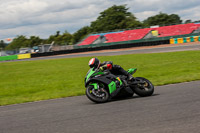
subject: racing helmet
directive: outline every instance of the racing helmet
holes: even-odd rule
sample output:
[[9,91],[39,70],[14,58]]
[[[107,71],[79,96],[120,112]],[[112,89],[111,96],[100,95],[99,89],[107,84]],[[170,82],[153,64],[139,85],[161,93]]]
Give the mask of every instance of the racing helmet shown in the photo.
[[90,59],[89,64],[88,64],[90,68],[93,68],[94,66],[95,69],[99,67],[100,66],[100,62],[99,59],[95,58],[91,58],[93,59]]

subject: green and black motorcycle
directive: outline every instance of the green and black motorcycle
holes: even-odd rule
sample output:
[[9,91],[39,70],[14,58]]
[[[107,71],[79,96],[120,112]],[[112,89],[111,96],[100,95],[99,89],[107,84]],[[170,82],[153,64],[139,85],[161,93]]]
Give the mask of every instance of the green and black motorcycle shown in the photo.
[[[103,103],[116,98],[121,98],[132,97],[134,93],[142,97],[149,96],[151,96],[152,95],[154,91],[154,87],[152,83],[148,80],[142,77],[135,77],[134,80],[130,81],[127,80],[127,76],[123,75],[115,75],[113,74],[108,70],[101,71],[100,69],[91,68],[88,72],[85,78],[86,96],[92,101],[98,103]],[[135,73],[137,69],[136,68],[132,68],[127,71],[127,72],[131,74],[133,74]]]

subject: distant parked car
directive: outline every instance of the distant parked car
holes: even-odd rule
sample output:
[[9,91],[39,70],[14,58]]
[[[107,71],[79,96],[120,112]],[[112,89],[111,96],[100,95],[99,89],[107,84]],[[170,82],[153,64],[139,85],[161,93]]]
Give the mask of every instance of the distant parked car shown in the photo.
[[20,48],[19,53],[21,54],[30,53],[31,51],[31,49],[29,48]]

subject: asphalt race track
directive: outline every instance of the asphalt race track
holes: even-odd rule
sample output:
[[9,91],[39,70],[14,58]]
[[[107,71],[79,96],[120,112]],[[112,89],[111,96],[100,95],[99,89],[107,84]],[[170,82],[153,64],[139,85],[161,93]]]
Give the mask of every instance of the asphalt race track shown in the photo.
[[192,82],[182,83],[155,87],[155,94],[150,97],[146,97],[142,98],[135,95],[133,98],[114,101],[102,104],[95,104],[87,99],[86,96],[71,97],[67,98],[36,102],[4,106],[0,106],[0,133],[173,133],[199,133],[200,127],[200,81],[194,81]]
[[[155,53],[168,52],[183,51],[196,50],[200,50],[200,44],[198,43],[199,44],[175,45],[162,45],[162,47],[158,46],[153,47],[149,46],[145,47],[139,47],[131,48],[121,49],[103,50],[99,51],[85,52],[80,53],[66,54],[54,56],[49,56],[34,58],[20,60],[16,60],[14,61],[19,61],[36,60],[50,59],[67,58],[84,57],[89,57],[89,56],[93,57],[98,56],[110,56],[117,55],[132,54],[149,53]],[[8,61],[0,61],[3,62],[10,62]]]

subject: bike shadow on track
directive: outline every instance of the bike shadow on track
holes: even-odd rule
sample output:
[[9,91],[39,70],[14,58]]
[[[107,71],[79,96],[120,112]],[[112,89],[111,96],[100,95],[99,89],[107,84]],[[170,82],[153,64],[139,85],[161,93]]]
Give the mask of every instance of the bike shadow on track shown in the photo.
[[112,102],[124,100],[134,99],[141,98],[145,98],[161,95],[159,94],[154,94],[150,96],[142,97],[139,96],[135,94],[131,97],[124,97],[112,99],[108,102]]
[[148,98],[156,96],[159,96],[161,94],[153,94],[152,96],[142,97],[139,96],[135,94],[131,97],[124,97],[116,98],[112,99],[105,103],[95,103],[91,101],[90,103],[89,98],[87,104],[95,104],[93,105],[100,104],[104,104],[114,102],[121,101],[125,100],[123,101],[127,100],[131,100],[141,98]]

